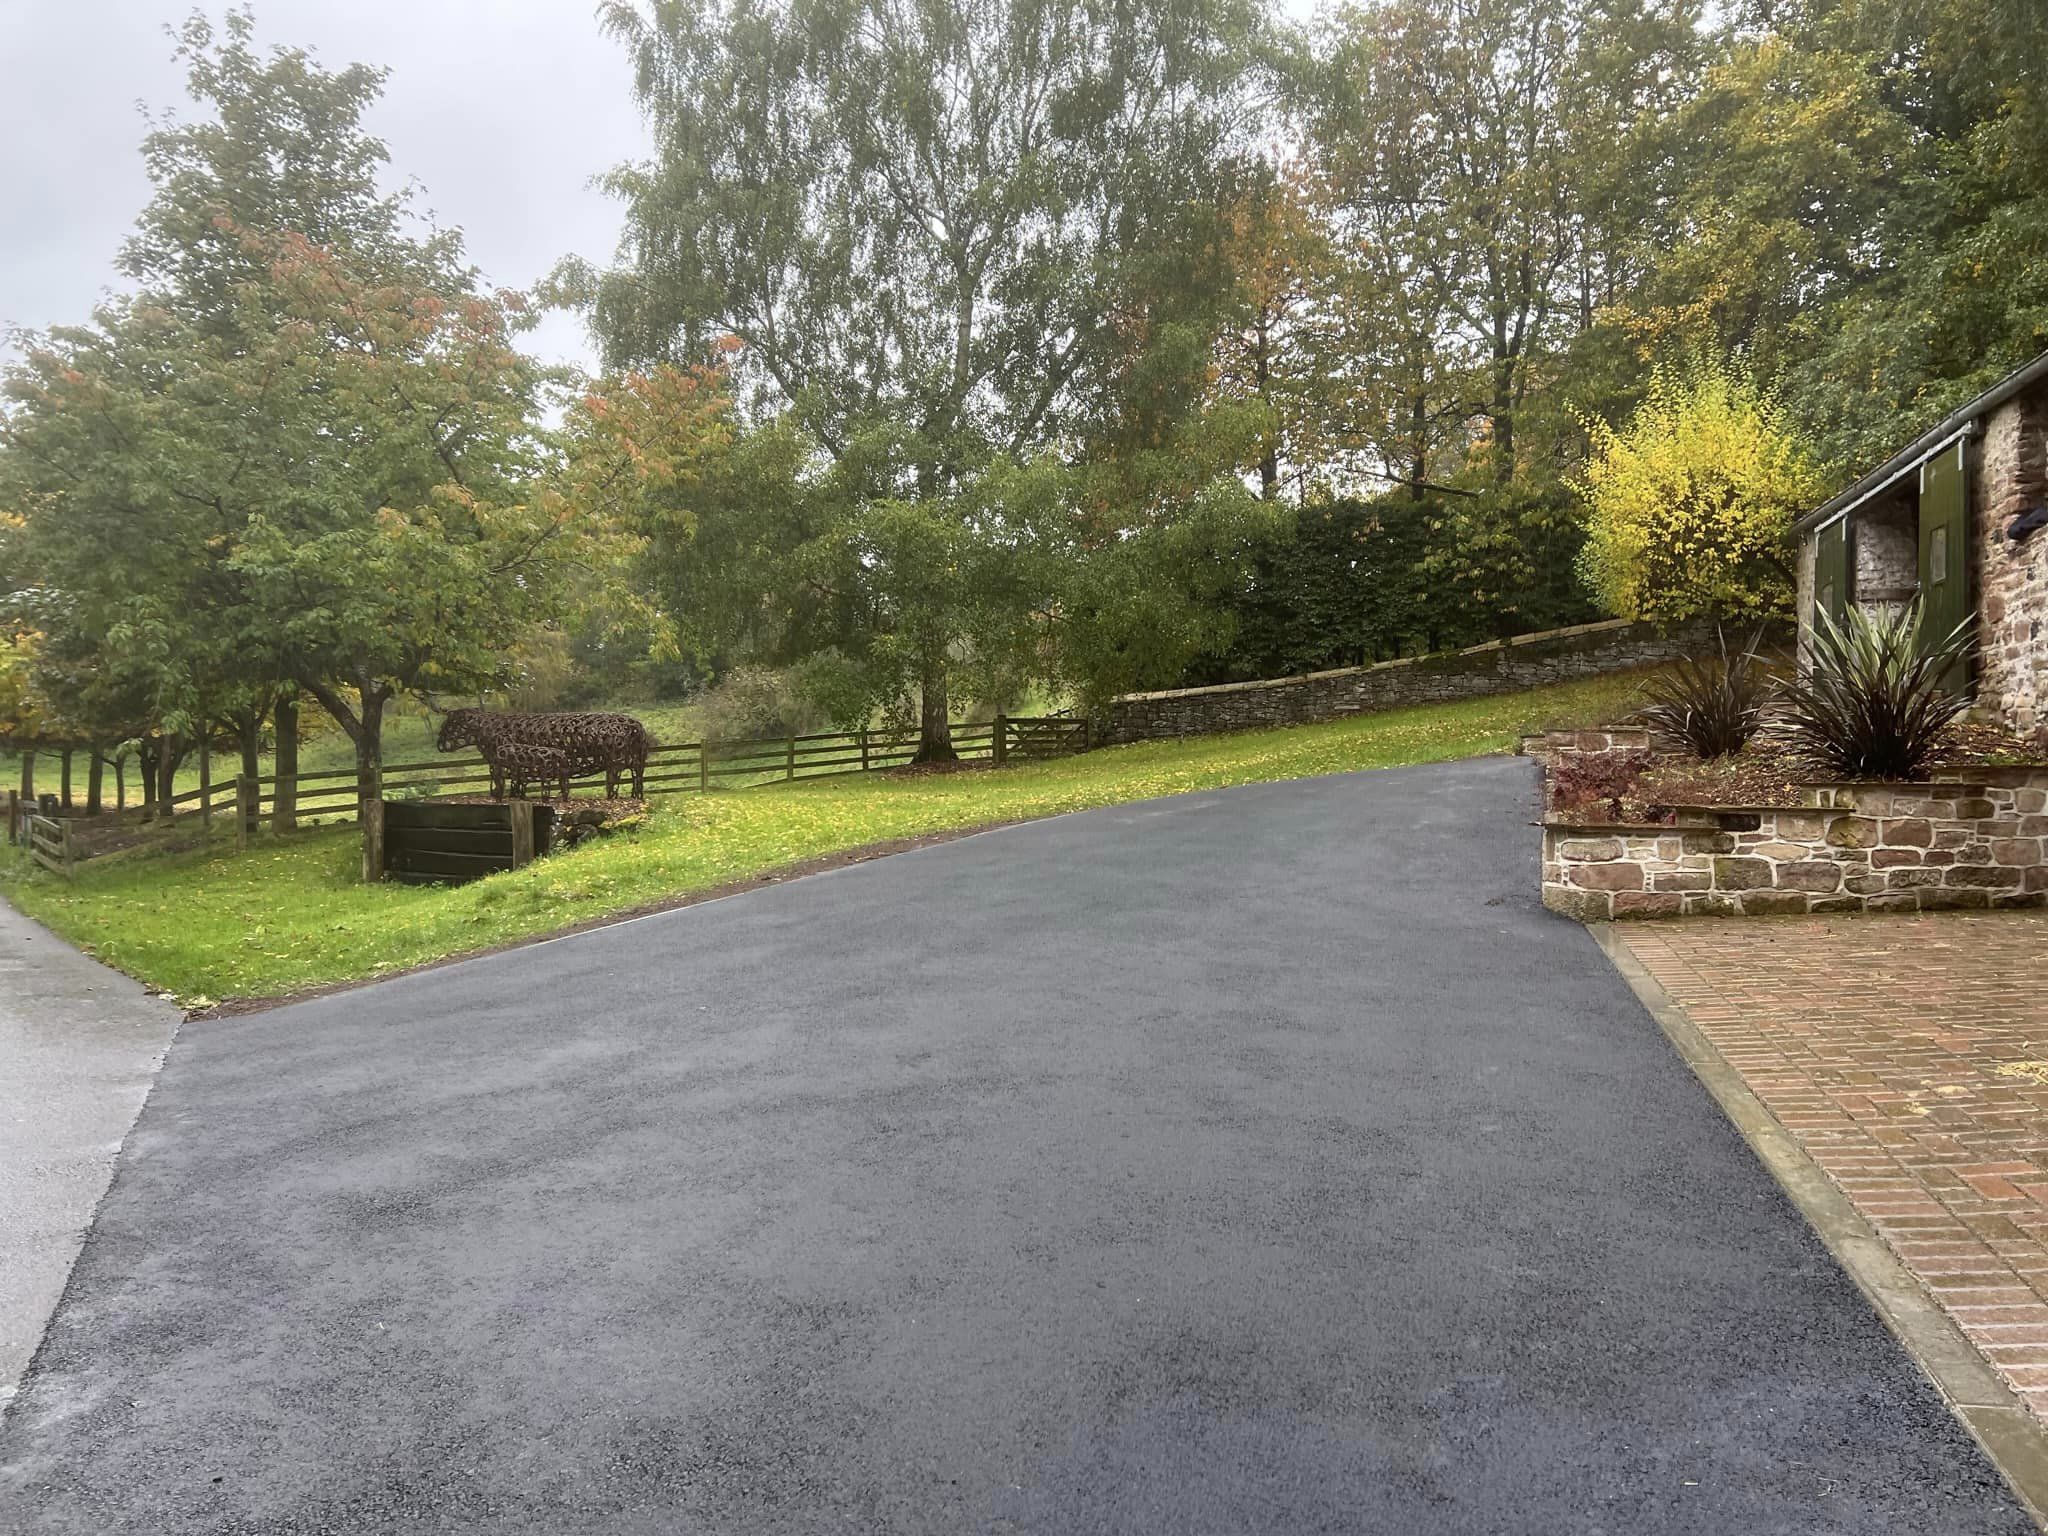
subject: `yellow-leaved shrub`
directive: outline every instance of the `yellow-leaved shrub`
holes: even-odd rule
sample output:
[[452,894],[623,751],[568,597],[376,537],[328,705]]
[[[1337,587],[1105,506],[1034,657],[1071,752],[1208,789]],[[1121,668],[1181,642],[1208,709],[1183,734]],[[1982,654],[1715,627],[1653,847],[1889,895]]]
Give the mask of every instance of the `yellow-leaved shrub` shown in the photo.
[[1711,616],[1752,620],[1788,615],[1794,594],[1793,519],[1825,495],[1824,472],[1777,397],[1739,368],[1713,361],[1656,370],[1647,396],[1624,429],[1596,419],[1586,422],[1594,451],[1576,488],[1586,503],[1587,542],[1580,557],[1585,582],[1604,606],[1621,617],[1666,620]]

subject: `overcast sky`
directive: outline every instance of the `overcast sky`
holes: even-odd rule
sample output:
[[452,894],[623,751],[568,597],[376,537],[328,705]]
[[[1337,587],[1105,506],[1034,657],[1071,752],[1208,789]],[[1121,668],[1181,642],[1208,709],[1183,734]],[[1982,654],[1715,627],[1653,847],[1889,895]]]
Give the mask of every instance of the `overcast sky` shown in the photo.
[[[385,94],[368,123],[386,141],[396,176],[417,181],[438,221],[464,229],[470,255],[495,285],[528,286],[568,252],[608,263],[619,235],[619,207],[587,184],[593,175],[644,152],[645,140],[622,51],[595,25],[593,0],[257,0],[258,41],[309,47],[331,68],[360,60],[390,68]],[[191,13],[190,0],[0,0],[0,326],[41,327],[84,320],[101,291],[117,282],[112,258],[149,192],[138,148],[145,126],[138,106],[190,108],[164,27]],[[594,361],[579,319],[557,314],[527,344],[549,360]],[[223,0],[202,7],[218,21]]]

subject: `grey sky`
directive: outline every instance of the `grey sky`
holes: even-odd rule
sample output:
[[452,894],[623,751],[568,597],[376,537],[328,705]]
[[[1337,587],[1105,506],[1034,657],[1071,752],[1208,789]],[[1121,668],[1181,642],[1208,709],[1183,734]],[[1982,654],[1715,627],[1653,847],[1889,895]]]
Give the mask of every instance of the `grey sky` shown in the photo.
[[[612,256],[620,225],[617,205],[587,185],[590,176],[644,151],[645,134],[630,94],[630,72],[620,48],[598,30],[594,0],[257,0],[259,40],[312,48],[330,67],[357,61],[385,65],[392,73],[369,126],[387,142],[396,175],[417,181],[438,220],[464,229],[470,254],[494,283],[523,287],[571,251],[602,263]],[[117,282],[112,257],[149,191],[138,148],[145,125],[136,106],[189,108],[164,27],[190,14],[189,0],[0,0],[0,325],[40,327],[83,320],[101,291]],[[587,338],[575,317],[553,315],[527,344],[550,360],[591,361]],[[218,20],[224,0],[202,7]]]
[[[612,257],[620,228],[619,206],[587,185],[594,174],[645,152],[646,132],[632,100],[624,52],[595,24],[595,0],[256,0],[260,42],[309,47],[332,68],[358,61],[386,66],[392,73],[369,126],[386,141],[396,177],[416,181],[439,221],[464,229],[470,254],[494,284],[524,287],[570,252],[602,264]],[[190,109],[164,28],[190,15],[191,0],[0,0],[0,328],[81,322],[101,292],[117,282],[113,256],[149,192],[138,148],[145,126],[138,107]],[[554,314],[527,343],[546,359],[594,362],[579,319]],[[1279,0],[1281,13],[1305,18],[1314,0]],[[208,0],[201,8],[218,20],[227,0]]]

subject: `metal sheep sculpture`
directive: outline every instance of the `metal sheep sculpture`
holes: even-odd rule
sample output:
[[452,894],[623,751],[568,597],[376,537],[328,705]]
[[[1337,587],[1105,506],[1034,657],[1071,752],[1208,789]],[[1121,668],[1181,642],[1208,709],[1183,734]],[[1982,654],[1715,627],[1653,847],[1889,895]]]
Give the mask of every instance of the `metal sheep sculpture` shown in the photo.
[[618,713],[525,713],[459,707],[445,715],[436,742],[442,752],[474,745],[481,753],[491,770],[493,799],[504,799],[508,781],[518,790],[535,781],[556,781],[566,799],[569,779],[602,771],[606,777],[606,796],[616,795],[622,778],[630,773],[632,794],[642,794],[648,757],[654,744],[644,725],[632,716]]

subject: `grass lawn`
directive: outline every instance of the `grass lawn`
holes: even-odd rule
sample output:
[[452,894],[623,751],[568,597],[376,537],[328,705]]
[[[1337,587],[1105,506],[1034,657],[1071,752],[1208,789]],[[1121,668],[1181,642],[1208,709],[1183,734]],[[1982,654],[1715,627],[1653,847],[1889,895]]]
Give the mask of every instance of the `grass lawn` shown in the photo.
[[0,894],[80,947],[194,1006],[233,996],[268,996],[402,969],[716,887],[863,845],[1229,785],[1450,759],[1505,749],[1523,731],[1608,720],[1625,711],[1641,685],[1641,674],[1625,674],[1521,693],[1301,727],[1112,748],[1048,763],[929,776],[860,776],[660,800],[646,825],[459,888],[358,883],[359,841],[353,827],[331,827],[263,841],[245,854],[213,849],[85,866],[72,885],[35,868],[19,855],[0,859]]

